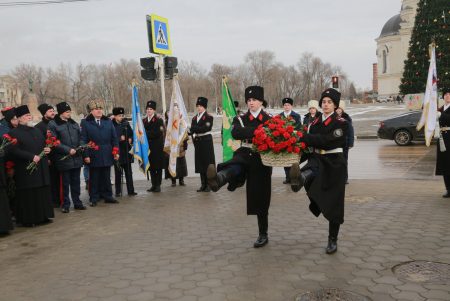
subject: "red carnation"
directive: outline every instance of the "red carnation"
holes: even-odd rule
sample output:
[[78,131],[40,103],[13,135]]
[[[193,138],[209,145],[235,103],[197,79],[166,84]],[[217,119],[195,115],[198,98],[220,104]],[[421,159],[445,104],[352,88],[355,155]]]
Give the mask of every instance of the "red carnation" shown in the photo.
[[303,132],[298,131],[297,134],[298,137],[302,138],[304,136]]
[[291,137],[289,133],[288,132],[284,132],[283,136],[285,139],[289,139]]
[[276,128],[276,125],[272,123],[268,125],[269,129],[273,130],[274,129]]
[[301,142],[300,145],[301,149],[305,149],[306,148],[306,144],[303,142]]
[[298,147],[294,147],[294,153],[298,154],[299,152],[300,154],[300,148]]
[[264,151],[268,150],[268,145],[266,144],[262,144],[258,146],[258,150],[260,151]]
[[5,164],[5,168],[8,169],[10,169],[14,167],[15,165],[16,164],[12,161],[7,161]]
[[288,146],[290,147],[287,147],[287,151],[290,153],[294,152],[293,151],[293,147],[292,146]]
[[287,126],[286,130],[287,130],[288,133],[292,133],[294,131],[294,127],[292,126]]
[[119,151],[118,147],[113,147],[112,152],[112,153],[114,156],[118,154],[119,152]]

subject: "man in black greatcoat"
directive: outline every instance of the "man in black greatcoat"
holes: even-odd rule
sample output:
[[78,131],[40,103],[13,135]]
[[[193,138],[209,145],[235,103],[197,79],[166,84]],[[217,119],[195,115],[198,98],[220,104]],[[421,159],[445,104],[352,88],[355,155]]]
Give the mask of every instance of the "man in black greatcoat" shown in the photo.
[[209,192],[210,188],[208,187],[206,175],[207,169],[210,164],[215,164],[215,157],[213,141],[211,133],[213,125],[213,116],[208,114],[206,110],[207,108],[208,99],[204,97],[198,97],[196,104],[198,114],[193,117],[189,133],[192,137],[195,150],[195,172],[200,174],[201,186],[196,192]]
[[[13,229],[9,199],[7,194],[6,187],[7,185],[5,169],[5,160],[4,162],[5,154],[5,150],[0,150],[0,236],[7,234]],[[3,139],[0,135],[0,145]]]
[[264,166],[259,153],[254,151],[252,147],[252,140],[254,137],[254,132],[258,126],[271,119],[271,116],[262,109],[264,97],[264,91],[262,87],[256,86],[251,86],[246,88],[245,93],[245,98],[249,109],[246,113],[234,118],[232,125],[232,137],[242,143],[241,147],[234,152],[232,159],[224,163],[219,164],[217,168],[218,172],[213,164],[209,165],[207,172],[208,184],[213,191],[217,191],[223,186],[228,183],[228,190],[232,191],[246,182],[247,212],[248,215],[257,215],[258,223],[259,235],[257,239],[254,243],[255,248],[262,247],[268,243],[268,214],[271,197],[271,183],[272,167]]
[[149,168],[152,186],[146,191],[153,192],[161,192],[162,175],[162,171],[164,168],[164,135],[165,131],[164,124],[164,120],[156,114],[156,102],[151,100],[147,102],[146,109],[147,116],[143,120],[144,127],[146,132],[150,152],[149,156],[149,160],[150,168]]
[[[61,102],[56,105],[58,113],[53,120],[49,122],[49,129],[52,133],[61,143],[54,149],[52,158],[56,169],[61,173],[62,183],[59,193],[63,195],[63,201],[61,207],[62,213],[69,213],[71,203],[69,195],[71,196],[75,211],[76,210],[85,210],[86,208],[80,199],[80,176],[81,168],[83,165],[83,159],[80,152],[76,150],[80,145],[81,141],[81,129],[77,122],[71,118],[71,106],[66,102]],[[69,155],[71,155],[63,160],[61,159]]]
[[[27,106],[23,105],[15,109],[16,115],[19,120],[19,126],[10,131],[10,136],[17,139],[17,144],[12,146],[9,150],[15,164],[14,171],[14,178],[16,186],[16,198],[15,202],[16,206],[15,212],[16,216],[16,221],[24,226],[33,226],[40,223],[51,222],[50,218],[54,218],[54,214],[51,201],[50,186],[50,180],[48,164],[48,159],[45,155],[42,159],[39,155],[43,150],[46,156],[50,153],[51,149],[46,146],[45,138],[40,131],[32,126],[32,116]],[[31,173],[26,168],[31,162],[35,162],[37,166],[36,170]]]
[[439,114],[440,137],[437,146],[436,175],[442,175],[444,179],[444,183],[446,188],[446,193],[442,196],[445,198],[450,198],[450,88],[444,88],[443,91],[444,105],[438,109]]
[[[279,114],[282,118],[286,118],[286,119],[290,118],[295,122],[294,126],[295,130],[299,130],[301,128],[302,124],[301,117],[299,114],[292,110],[293,106],[293,99],[289,98],[285,98],[283,99],[282,100],[283,110],[284,111]],[[283,184],[289,184],[290,180],[289,175],[290,167],[284,167],[285,174],[286,178],[283,182]]]
[[135,162],[134,161],[134,157],[129,153],[132,148],[133,138],[133,132],[129,122],[125,120],[124,115],[124,108],[120,107],[115,107],[117,108],[113,108],[113,122],[119,142],[119,152],[120,150],[119,166],[114,165],[115,175],[115,192],[116,196],[122,196],[122,175],[125,174],[125,178],[128,196],[133,196],[137,195],[134,189],[131,163]]
[[[53,154],[50,154],[48,158],[50,160],[49,164],[50,180],[50,184],[52,199],[52,201],[54,208],[59,208],[63,203],[63,198],[61,198],[60,190],[60,186],[61,176],[55,165]],[[53,120],[56,114],[54,108],[48,104],[44,103],[40,105],[39,104],[38,109],[42,116],[42,120],[34,126],[46,137],[49,122]]]

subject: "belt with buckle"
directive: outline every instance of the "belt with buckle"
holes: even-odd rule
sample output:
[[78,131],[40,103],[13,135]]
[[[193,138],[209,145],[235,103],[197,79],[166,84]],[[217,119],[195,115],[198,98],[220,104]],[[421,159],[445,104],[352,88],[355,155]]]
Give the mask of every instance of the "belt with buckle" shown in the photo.
[[314,149],[314,152],[322,155],[329,154],[337,153],[341,153],[343,152],[343,148],[336,148],[334,149],[328,150],[318,149]]
[[212,133],[210,132],[204,132],[206,133],[202,133],[196,134],[197,137],[201,137],[204,136],[209,135]]

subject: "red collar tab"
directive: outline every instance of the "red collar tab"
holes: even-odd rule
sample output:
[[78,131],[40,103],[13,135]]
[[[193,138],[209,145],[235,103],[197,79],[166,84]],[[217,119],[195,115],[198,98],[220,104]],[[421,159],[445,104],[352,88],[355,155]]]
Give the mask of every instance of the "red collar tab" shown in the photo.
[[263,115],[261,114],[259,114],[258,118],[261,122],[263,119]]
[[327,126],[330,124],[331,120],[331,118],[329,117],[325,120],[324,125]]
[[316,118],[313,122],[312,125],[314,125],[318,123],[319,119],[320,118]]
[[249,120],[252,121],[254,120],[252,119],[255,119],[253,115],[250,113],[249,116]]

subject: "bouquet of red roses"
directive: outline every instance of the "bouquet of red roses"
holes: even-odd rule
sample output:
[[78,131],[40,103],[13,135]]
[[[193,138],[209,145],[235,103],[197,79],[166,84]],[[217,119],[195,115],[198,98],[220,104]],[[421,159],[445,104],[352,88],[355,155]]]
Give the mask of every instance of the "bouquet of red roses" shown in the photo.
[[[96,151],[99,150],[99,147],[95,142],[91,141],[87,142],[89,143],[80,146],[76,148],[75,149],[76,152],[83,151],[87,149],[92,149]],[[61,161],[65,160],[70,157],[73,157],[70,154],[65,156],[60,159]]]
[[[53,148],[57,146],[60,145],[60,141],[54,136],[52,135],[50,131],[47,131],[46,140],[45,139],[46,146],[44,147]],[[25,168],[29,171],[29,174],[33,173],[37,168],[37,163],[33,161]],[[41,160],[45,155],[46,155],[43,149],[39,155],[38,155]]]
[[0,151],[5,149],[6,147],[10,145],[14,145],[17,144],[17,140],[16,138],[12,138],[9,134],[4,134],[2,137],[2,143],[0,145]]
[[303,136],[304,132],[303,129],[299,130],[295,130],[295,122],[292,117],[285,118],[278,115],[273,118],[258,126],[254,133],[253,144],[256,151],[260,153],[264,165],[271,166],[278,166],[282,167],[291,165],[294,163],[298,163],[302,152],[306,152],[307,148],[306,144],[302,142],[298,142],[298,138]]

